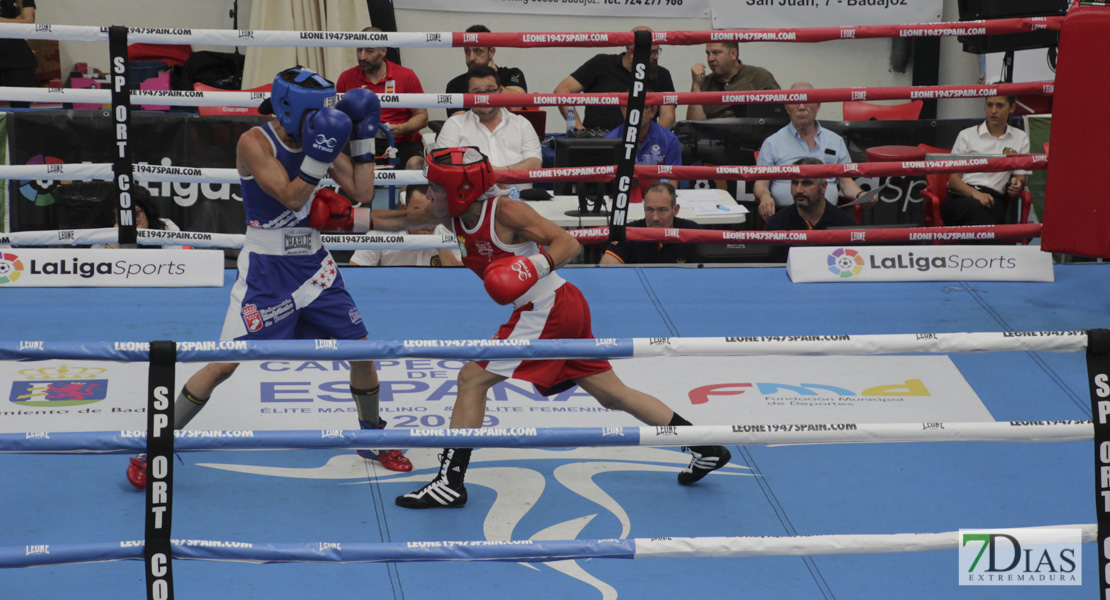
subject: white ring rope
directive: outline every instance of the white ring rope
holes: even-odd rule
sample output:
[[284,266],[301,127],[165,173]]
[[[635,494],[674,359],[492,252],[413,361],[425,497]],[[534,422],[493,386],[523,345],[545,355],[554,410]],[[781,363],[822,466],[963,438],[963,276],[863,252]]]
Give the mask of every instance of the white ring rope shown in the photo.
[[[402,32],[363,32],[212,29],[129,27],[126,34],[130,42],[177,45],[196,44],[231,46],[367,47],[447,47],[480,46],[540,48],[545,47],[603,47],[626,46],[635,42],[631,32],[530,32],[508,33]],[[1063,17],[1031,17],[968,22],[917,23],[901,25],[885,25],[710,31],[652,31],[652,44],[697,45],[717,41],[746,42],[792,42],[813,43],[843,39],[939,37],[999,35],[1060,28]],[[95,42],[108,41],[108,27],[41,24],[1,23],[0,38]]]
[[[457,248],[456,238],[452,235],[428,235],[401,233],[373,234],[321,234],[321,241],[326,248],[333,251],[361,250],[366,249],[381,250],[404,249],[412,250]],[[39,246],[109,244],[119,242],[119,231],[115,227],[77,230],[46,230],[4,233],[0,233],[0,245]],[[246,235],[235,234],[137,229],[137,244],[145,246],[187,246],[199,248],[242,248]]]
[[[0,180],[7,179],[42,181],[110,180],[114,178],[112,163],[67,163],[63,164],[29,165],[0,165]],[[135,180],[143,182],[171,182],[196,183],[239,184],[241,179],[235,168],[202,168],[166,165],[153,165],[146,163],[135,163],[133,169]],[[395,187],[424,184],[428,182],[421,171],[384,169],[375,169],[375,185]],[[332,179],[326,178],[320,181],[325,186],[336,185]]]
[[[204,29],[128,27],[128,42],[175,45],[256,46],[337,47],[417,47],[450,48],[453,44],[452,32],[391,32],[387,33],[363,32]],[[108,27],[43,24],[0,23],[0,38],[92,42],[108,42]]]
[[[848,554],[868,554],[935,551],[959,549],[959,531],[937,533],[863,534],[819,535],[787,537],[726,537],[670,538],[644,540],[636,538],[636,558],[647,557],[679,558],[693,555],[707,557],[792,556]],[[1030,534],[1030,540],[1036,538],[1035,532],[1040,529],[1063,528],[1082,529],[1082,542],[1097,542],[1097,524],[1018,528],[1013,529]]]
[[[1088,346],[1087,331],[1024,331],[841,335],[566,339],[376,340],[279,340],[190,341],[176,342],[178,362],[235,362],[247,360],[376,360],[402,357],[475,360],[640,358],[645,357],[706,356],[789,356],[976,353],[1010,351],[1027,352],[1084,352]],[[0,360],[38,360],[52,358],[148,361],[150,342],[33,342],[0,340]]]
[[[180,430],[175,433],[175,449],[182,452],[240,450],[328,449],[352,449],[371,447],[436,448],[458,446],[486,448],[612,447],[623,446],[671,447],[701,445],[785,445],[944,442],[1005,442],[1030,443],[1091,441],[1095,434],[1092,420],[885,423],[746,423],[725,425],[658,427],[550,428],[525,427],[468,429],[318,430],[265,431],[255,430]],[[0,435],[0,453],[112,453],[141,451],[146,445],[146,432],[140,429],[94,432],[34,432]]]
[[[822,88],[803,91],[761,91],[648,93],[645,105],[682,105],[691,104],[714,105],[796,102],[839,102],[858,100],[969,98],[1025,94],[1054,95],[1054,81],[1039,81],[1022,83],[983,85],[845,88]],[[627,95],[615,93],[576,93],[572,95],[551,93],[501,94],[494,95],[463,94],[400,93],[379,95],[382,107],[407,108],[469,108],[475,106],[513,107],[517,106],[542,107],[572,104],[578,106],[614,106],[627,104]],[[150,104],[197,107],[214,107],[231,106],[256,108],[270,96],[268,92],[248,91],[135,90],[130,93],[130,102],[134,105]],[[0,87],[0,100],[28,102],[94,104],[107,104],[111,102],[111,90],[91,88],[48,88]]]
[[[355,563],[378,562],[484,561],[539,562],[593,558],[656,558],[794,556],[897,553],[954,550],[960,549],[960,531],[934,533],[860,534],[742,537],[679,537],[554,540],[486,540],[380,543],[320,542],[303,544],[271,544],[223,540],[173,540],[173,559],[257,563]],[[0,546],[1,566],[25,567],[142,559],[143,540],[125,540],[110,543],[76,544],[49,544],[47,552],[28,554],[26,546]],[[1060,542],[1058,529],[1080,529],[1080,542],[1097,542],[1097,524],[1070,524],[1006,529],[1024,542],[1044,544]]]

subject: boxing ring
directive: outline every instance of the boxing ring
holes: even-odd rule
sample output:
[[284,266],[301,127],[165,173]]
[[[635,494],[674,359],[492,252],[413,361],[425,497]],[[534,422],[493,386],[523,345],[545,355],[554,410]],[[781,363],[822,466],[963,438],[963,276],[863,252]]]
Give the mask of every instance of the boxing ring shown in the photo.
[[[261,347],[235,378],[265,384],[279,372],[309,380],[315,397],[241,395],[222,388],[192,429],[226,434],[180,436],[172,484],[173,588],[182,597],[309,597],[352,594],[392,597],[878,598],[951,596],[957,583],[956,532],[964,528],[1080,527],[1085,542],[1097,539],[1091,512],[1092,432],[1083,331],[1104,324],[1110,289],[1100,265],[1056,265],[1054,283],[907,282],[861,285],[791,284],[781,269],[569,268],[560,271],[590,299],[597,342],[518,349],[450,341],[486,339],[506,312],[488,300],[474,276],[462,270],[395,268],[344,270],[345,281],[369,324],[371,342],[364,345],[290,342]],[[119,415],[114,436],[90,435],[79,407],[57,415],[10,407],[0,426],[0,568],[0,581],[11,597],[138,596],[145,590],[142,541],[149,507],[123,477],[124,455],[145,447],[146,414],[113,395],[85,407]],[[515,407],[557,408],[553,402],[521,394],[491,399],[491,433],[464,438],[478,447],[468,476],[470,503],[458,511],[407,512],[390,501],[438,469],[434,448],[460,441],[420,407],[433,406],[441,417],[446,400],[412,394],[398,381],[383,402],[391,429],[374,433],[346,431],[354,417],[320,409],[346,406],[305,372],[340,370],[347,351],[392,361],[428,360],[432,367],[407,369],[449,382],[464,358],[519,352],[619,357],[613,366],[628,383],[655,394],[704,428],[638,428],[631,416],[543,410],[517,417]],[[221,289],[4,289],[6,327],[0,351],[15,373],[60,367],[58,361],[146,361],[142,341],[171,338],[181,343],[175,377],[181,383],[204,360],[245,356],[204,344],[218,331],[234,273],[227,272]],[[731,465],[690,488],[674,485],[674,474],[688,462],[675,446],[706,439],[726,441],[736,449]],[[1099,586],[1096,547],[1086,543],[1082,560],[1083,585],[1046,588],[978,587],[976,597],[1090,597]],[[410,474],[387,473],[349,451],[378,439],[405,442],[416,469]],[[813,372],[887,389],[890,405],[916,398],[910,421],[866,404],[866,390],[812,381]],[[145,402],[146,372],[131,370],[112,384]],[[924,392],[909,383],[919,368],[927,386],[951,383],[959,398]],[[20,427],[24,417],[58,417],[52,430]],[[800,406],[780,413],[814,417],[774,419],[777,394]],[[686,370],[711,355],[725,361],[720,371]],[[296,435],[281,425],[292,418],[314,425]],[[853,407],[876,421],[836,419]],[[571,393],[565,407],[589,406]],[[279,421],[273,408],[294,411]]]
[[[734,467],[688,490],[674,484],[673,475],[686,461],[673,449],[477,450],[470,504],[459,511],[411,514],[393,506],[390,500],[436,469],[433,450],[411,450],[416,469],[410,476],[366,471],[368,464],[344,450],[183,452],[174,474],[174,537],[182,540],[340,544],[496,540],[506,527],[489,523],[491,518],[509,519],[516,540],[607,540],[627,554],[617,541],[663,537],[792,536],[952,532],[962,527],[1080,524],[1090,522],[1090,441],[1030,444],[973,442],[948,443],[740,446]],[[1054,284],[808,284],[802,296],[778,269],[568,269],[565,275],[591,298],[600,336],[713,337],[725,330],[748,336],[872,335],[890,332],[889,322],[906,332],[993,330],[1018,331],[1079,328],[1104,314],[1106,303],[1073,301],[1106,286],[1096,266],[1058,266]],[[956,582],[954,551],[731,559],[679,557],[651,562],[580,560],[553,568],[506,563],[298,564],[271,567],[175,559],[175,588],[184,598],[212,592],[240,596],[309,594],[324,581],[342,591],[391,585],[394,598],[453,593],[478,598],[492,581],[505,595],[598,597],[607,585],[626,597],[664,598],[696,593],[709,597],[732,597],[737,588],[780,597],[879,597],[896,584],[904,597],[930,597]],[[59,545],[142,539],[143,498],[122,478],[123,455],[1,455],[6,539]],[[120,338],[118,324],[126,321],[129,339],[153,338],[170,328],[184,341],[203,341],[218,324],[211,306],[223,304],[226,290],[215,288],[186,298],[163,289],[135,298],[117,290],[12,290],[18,316],[10,338],[66,342]],[[347,281],[369,314],[390,311],[373,330],[375,339],[477,339],[502,315],[468,273],[398,268],[352,270]],[[1014,352],[949,355],[996,421],[1085,420],[1082,359],[1073,353]],[[0,570],[6,589],[57,596],[98,585],[141,594],[142,570],[131,561]],[[611,502],[559,485],[555,469],[584,462],[625,464],[597,478]],[[705,301],[690,311],[689,295],[725,297],[760,289],[762,317],[741,316],[728,303]],[[527,503],[526,476],[547,482],[533,508],[522,515],[507,515],[493,507]],[[866,312],[833,320],[802,312],[808,306],[834,303]],[[520,489],[514,491],[479,474],[498,467],[519,470]],[[1055,597],[1081,597],[1096,583],[1088,576],[1082,588],[1052,588]],[[83,318],[59,316],[51,302],[88,307]],[[984,597],[1010,597],[1015,589],[978,590]],[[665,398],[686,413],[697,408],[684,398]],[[575,535],[556,535],[573,527],[590,515],[597,515]],[[450,301],[426,293],[439,288],[457,291]],[[697,423],[713,423],[713,410],[691,417]],[[648,390],[674,375],[662,375],[657,381],[635,380]],[[63,508],[44,514],[43,504],[61,499]],[[1094,552],[1084,553],[1084,571],[1094,568]],[[589,426],[589,418],[577,415],[576,426]],[[238,401],[229,395],[216,399],[223,405]],[[40,325],[52,313],[50,332]]]

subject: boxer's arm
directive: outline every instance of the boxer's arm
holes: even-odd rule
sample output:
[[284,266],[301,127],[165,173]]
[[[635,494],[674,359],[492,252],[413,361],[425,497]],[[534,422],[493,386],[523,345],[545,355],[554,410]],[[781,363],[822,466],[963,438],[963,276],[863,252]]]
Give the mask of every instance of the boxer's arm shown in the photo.
[[237,146],[237,168],[241,176],[252,176],[263,191],[287,208],[295,212],[299,211],[306,205],[316,187],[298,177],[290,179],[284,167],[272,154],[272,148],[263,133],[255,128],[240,136]]
[[340,154],[331,165],[329,172],[332,178],[352,200],[358,203],[371,203],[375,193],[374,173],[375,165],[373,161],[357,163],[353,161],[345,154]]
[[527,203],[502,197],[498,200],[495,228],[500,239],[507,243],[518,243],[521,239],[535,242],[545,250],[552,260],[552,268],[557,269],[570,262],[581,250],[581,244],[572,236],[553,222],[541,216]]

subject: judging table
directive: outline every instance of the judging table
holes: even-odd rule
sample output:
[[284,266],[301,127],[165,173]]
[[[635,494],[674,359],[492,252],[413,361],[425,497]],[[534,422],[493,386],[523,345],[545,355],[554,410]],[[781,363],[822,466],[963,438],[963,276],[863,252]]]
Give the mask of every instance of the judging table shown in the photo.
[[[716,189],[679,189],[677,192],[678,216],[692,220],[704,226],[738,226],[746,221],[747,209],[738,203],[726,190]],[[565,229],[575,228],[608,226],[609,222],[608,214],[574,216],[566,213],[579,210],[578,196],[555,196],[551,201],[528,201],[529,205],[541,215]],[[628,215],[628,222],[644,218],[643,203],[629,204]]]

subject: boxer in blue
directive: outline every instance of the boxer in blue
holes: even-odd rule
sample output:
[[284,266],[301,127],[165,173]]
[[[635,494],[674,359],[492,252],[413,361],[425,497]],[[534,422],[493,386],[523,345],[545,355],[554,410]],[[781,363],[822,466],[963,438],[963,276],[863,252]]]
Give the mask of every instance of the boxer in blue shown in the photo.
[[[346,198],[329,190],[317,190],[320,180],[329,175],[356,202],[369,202],[374,196],[374,138],[378,132],[381,109],[377,96],[370,90],[351,90],[337,103],[334,84],[308,69],[297,67],[283,71],[275,77],[270,98],[260,108],[260,112],[270,112],[277,118],[242,135],[237,144],[237,164],[248,228],[220,339],[225,340],[314,339],[366,339],[367,330],[332,256],[321,244],[319,231],[367,231],[370,226],[370,210],[354,208]],[[239,363],[209,363],[188,379],[175,402],[175,429],[183,429],[206,404],[215,388],[233,374]],[[350,384],[362,429],[382,429],[386,424],[378,415],[379,382],[372,361],[352,361]],[[359,456],[378,461],[389,470],[410,471],[412,463],[398,450],[358,450]],[[146,486],[145,457],[133,457],[127,471],[128,480],[138,489]],[[351,156],[341,152],[350,139]]]

